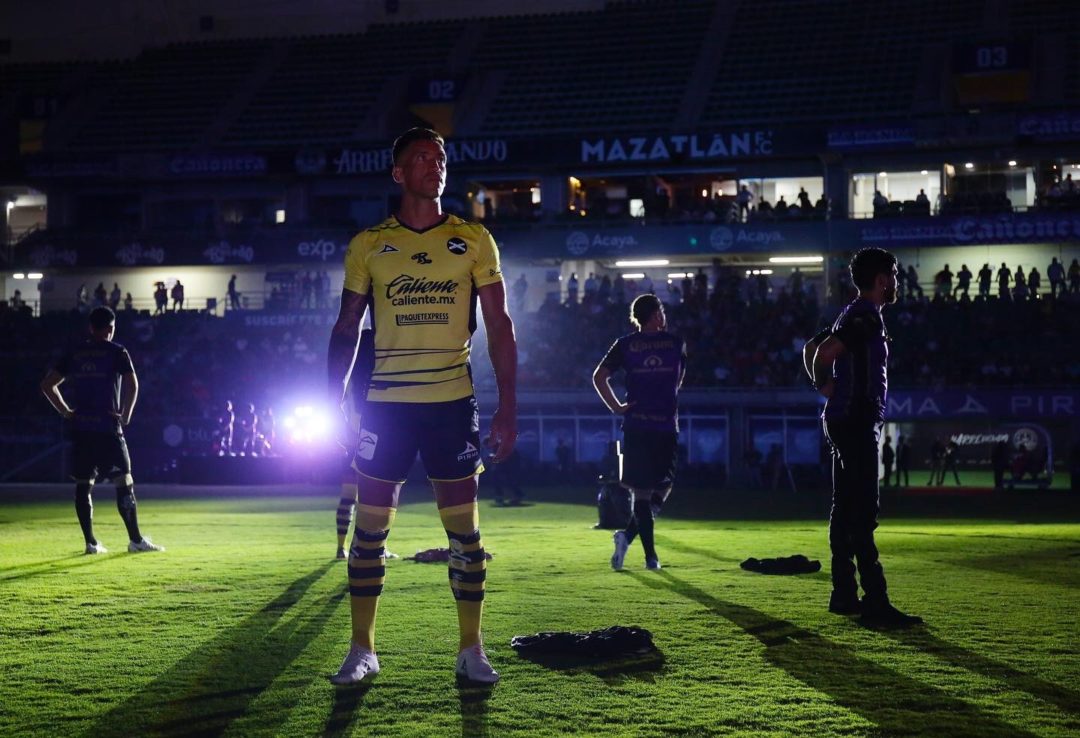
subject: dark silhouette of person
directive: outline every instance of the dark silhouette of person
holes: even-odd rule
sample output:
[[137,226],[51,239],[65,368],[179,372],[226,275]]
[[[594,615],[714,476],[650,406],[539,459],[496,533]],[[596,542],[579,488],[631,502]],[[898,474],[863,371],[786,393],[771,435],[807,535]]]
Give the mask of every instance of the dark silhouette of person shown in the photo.
[[[883,484],[884,488],[890,486],[890,482],[895,459],[895,452],[892,445],[892,437],[887,435],[885,438],[881,454],[884,471]],[[899,480],[899,472],[897,472],[897,483]]]
[[1008,444],[1004,441],[999,441],[991,448],[991,465],[993,471],[994,483],[994,489],[1002,489],[1004,474],[1009,464]]
[[227,294],[229,301],[229,306],[231,310],[237,310],[241,309],[240,293],[237,291],[236,286],[237,275],[233,274],[230,278],[227,289]]
[[962,264],[961,270],[957,274],[957,284],[953,291],[954,298],[958,292],[963,295],[968,295],[971,282],[973,275],[966,264]]
[[559,437],[555,451],[557,461],[558,473],[564,480],[568,477],[570,473],[572,457],[572,450],[566,443],[565,438]]
[[935,438],[930,451],[930,460],[931,464],[930,475],[927,485],[931,486],[939,484],[943,469],[943,463],[946,451],[945,445],[939,438]]
[[978,275],[979,283],[979,297],[984,298],[988,298],[990,293],[991,284],[993,277],[993,272],[988,263],[985,263]]
[[907,436],[901,436],[899,440],[896,455],[896,486],[900,486],[902,477],[904,486],[910,486],[910,481],[909,476],[910,468],[911,448]]
[[942,462],[942,468],[940,473],[938,482],[939,486],[943,486],[946,474],[952,470],[957,487],[961,484],[957,468],[957,453],[960,447],[954,441],[950,440],[946,445]]

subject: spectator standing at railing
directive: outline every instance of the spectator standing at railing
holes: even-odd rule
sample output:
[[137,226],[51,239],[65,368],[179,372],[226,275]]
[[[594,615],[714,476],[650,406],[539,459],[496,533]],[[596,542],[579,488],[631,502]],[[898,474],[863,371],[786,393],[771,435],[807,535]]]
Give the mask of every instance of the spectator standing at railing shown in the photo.
[[125,297],[124,300],[125,311],[129,311],[133,309],[133,298],[130,292],[128,292]]
[[1027,299],[1029,292],[1026,277],[1022,269],[1022,265],[1019,264],[1014,274],[1014,287],[1013,291],[1014,299],[1019,300]]
[[925,193],[923,189],[919,189],[919,194],[915,197],[915,202],[918,207],[919,211],[929,214],[930,206],[929,198]]
[[984,298],[989,298],[991,285],[993,276],[993,272],[988,263],[985,263],[978,275],[979,281],[979,297]]
[[94,296],[94,307],[101,307],[106,305],[108,296],[105,288],[103,282],[99,282],[99,284],[95,289],[93,296]]
[[827,217],[829,208],[829,202],[823,191],[821,195],[814,205],[814,213],[817,218],[824,219]]
[[230,309],[235,310],[241,309],[240,294],[236,288],[237,275],[233,274],[228,282],[227,293]]
[[950,269],[949,265],[945,264],[943,269],[935,275],[935,297],[946,297],[952,294],[952,283],[954,274]]
[[961,293],[964,296],[968,296],[970,285],[973,275],[966,264],[962,264],[961,270],[957,274],[957,286],[953,292],[954,298],[957,292]]
[[746,185],[742,185],[736,197],[736,201],[738,208],[740,221],[748,221],[750,209],[753,201],[753,196]]
[[875,217],[880,215],[884,215],[889,205],[889,201],[879,190],[875,190],[873,200],[873,208]]
[[1065,272],[1063,265],[1054,256],[1051,263],[1047,268],[1047,277],[1050,285],[1052,298],[1056,298],[1059,288],[1062,294],[1066,293]]
[[590,272],[584,283],[584,300],[588,303],[592,303],[596,301],[597,295],[599,288],[599,282],[596,278],[594,273]]
[[25,305],[25,301],[23,299],[21,295],[21,290],[17,289],[16,288],[10,301],[11,308],[15,310],[19,310]]
[[906,273],[906,280],[908,296],[914,298],[916,291],[920,300],[924,294],[919,282],[919,276],[914,266],[909,263]]
[[999,297],[1007,299],[1010,294],[1010,284],[1012,275],[1011,271],[1003,261],[997,272],[997,278],[999,290]]
[[808,214],[812,211],[813,207],[808,194],[801,186],[797,197],[799,206],[803,215]]
[[183,310],[185,295],[185,289],[180,280],[177,280],[171,290],[171,296],[173,303],[172,309],[175,312]]
[[568,281],[567,303],[571,305],[575,305],[578,303],[579,281],[576,272],[572,272]]
[[118,285],[118,283],[114,282],[114,286],[109,296],[109,307],[115,312],[117,309],[121,300],[121,291]]
[[1033,266],[1028,275],[1028,287],[1031,299],[1038,299],[1039,291],[1041,284],[1041,276],[1037,268]]
[[773,210],[778,219],[787,218],[789,206],[781,194]]
[[166,312],[168,300],[168,294],[164,282],[155,282],[155,290],[154,294],[155,304],[155,315],[161,315]]
[[85,312],[88,308],[88,291],[85,283],[81,283],[76,293],[76,309],[80,312]]
[[1080,294],[1080,262],[1078,259],[1074,258],[1071,263],[1068,271],[1069,281],[1069,290],[1070,294]]

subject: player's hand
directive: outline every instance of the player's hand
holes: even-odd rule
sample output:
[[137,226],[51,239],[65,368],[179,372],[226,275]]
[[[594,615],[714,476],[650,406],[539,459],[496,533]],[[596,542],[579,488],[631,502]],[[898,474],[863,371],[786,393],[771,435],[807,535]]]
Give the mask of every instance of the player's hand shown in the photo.
[[517,427],[516,414],[515,410],[505,409],[500,406],[494,414],[488,436],[484,439],[484,443],[492,452],[492,462],[496,464],[500,463],[510,456],[514,448],[517,438]]
[[636,403],[634,402],[627,403],[621,403],[612,409],[613,414],[621,416],[625,415]]
[[72,420],[75,416],[75,411],[73,408],[69,408],[61,412],[62,417],[67,420]]

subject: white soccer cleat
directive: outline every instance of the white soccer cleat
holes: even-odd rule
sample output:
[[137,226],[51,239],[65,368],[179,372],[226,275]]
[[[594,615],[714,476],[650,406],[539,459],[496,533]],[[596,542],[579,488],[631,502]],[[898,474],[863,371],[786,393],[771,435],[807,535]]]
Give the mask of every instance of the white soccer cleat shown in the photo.
[[613,540],[615,548],[614,552],[611,557],[611,565],[612,569],[617,571],[622,570],[625,558],[629,545],[626,535],[624,531],[616,531],[613,535]]
[[89,555],[98,554],[103,554],[108,552],[108,550],[104,545],[100,543],[86,543],[85,554]]
[[397,559],[401,557],[397,554],[392,552],[387,549],[384,552],[384,559]]
[[455,671],[458,676],[469,681],[486,684],[493,684],[499,681],[499,675],[492,667],[481,644],[477,644],[460,651],[456,663]]
[[338,672],[330,678],[330,682],[336,685],[346,685],[359,683],[368,677],[379,673],[380,667],[376,654],[368,649],[354,644],[345,658]]
[[149,538],[144,537],[137,541],[130,541],[128,547],[128,552],[132,553],[145,552],[165,552],[165,547],[154,544]]
[[647,559],[645,564],[645,568],[649,570],[658,570],[663,569],[658,559]]

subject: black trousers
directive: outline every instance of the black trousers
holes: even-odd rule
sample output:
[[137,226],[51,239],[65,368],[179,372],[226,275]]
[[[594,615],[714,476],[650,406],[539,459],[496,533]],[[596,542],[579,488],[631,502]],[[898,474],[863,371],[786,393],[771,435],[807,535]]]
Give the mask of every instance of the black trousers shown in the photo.
[[832,560],[831,573],[834,592],[843,597],[857,596],[856,569],[867,601],[884,603],[888,600],[886,583],[874,538],[879,510],[878,467],[879,439],[883,424],[870,421],[847,419],[829,419],[824,421],[824,431],[832,453],[833,491],[829,535]]

